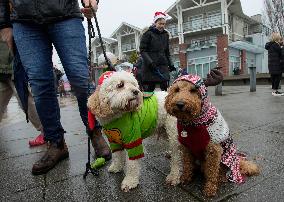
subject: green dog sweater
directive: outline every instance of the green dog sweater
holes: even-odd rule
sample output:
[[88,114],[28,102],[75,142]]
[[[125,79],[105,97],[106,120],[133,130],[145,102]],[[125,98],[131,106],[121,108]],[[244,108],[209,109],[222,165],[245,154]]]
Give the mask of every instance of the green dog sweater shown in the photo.
[[126,149],[130,160],[133,160],[144,157],[144,153],[143,149],[142,140],[150,136],[154,129],[156,128],[158,112],[158,105],[157,98],[154,94],[154,96],[148,97],[143,99],[143,104],[139,111],[126,113],[121,117],[103,126],[103,130],[108,138],[112,152],[120,151]]

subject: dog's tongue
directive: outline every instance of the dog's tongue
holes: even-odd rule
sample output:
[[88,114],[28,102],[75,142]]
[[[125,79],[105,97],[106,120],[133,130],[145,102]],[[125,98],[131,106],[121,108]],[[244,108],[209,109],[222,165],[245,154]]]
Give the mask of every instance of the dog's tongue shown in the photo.
[[127,111],[131,110],[131,102],[135,100],[130,100],[127,102],[127,106],[126,104],[125,108]]

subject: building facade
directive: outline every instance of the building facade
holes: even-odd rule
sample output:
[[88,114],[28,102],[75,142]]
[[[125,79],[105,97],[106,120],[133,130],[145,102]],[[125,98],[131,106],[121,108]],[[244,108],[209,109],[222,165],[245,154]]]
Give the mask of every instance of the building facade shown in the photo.
[[[167,29],[170,34],[170,48],[172,59],[176,67],[187,68],[188,73],[197,74],[205,78],[209,70],[218,66],[222,67],[223,74],[229,76],[239,74],[248,74],[249,67],[256,67],[257,73],[264,73],[268,72],[267,52],[264,47],[271,33],[269,29],[262,24],[262,15],[257,15],[249,17],[243,13],[240,0],[178,0],[165,12],[172,18],[167,21]],[[106,50],[111,52],[118,56],[119,59],[128,59],[133,51],[139,51],[139,47],[142,29],[124,22],[113,32],[110,38],[104,38],[105,46]],[[93,48],[96,58],[102,51],[96,38]]]
[[[119,60],[128,60],[130,56],[133,52],[138,52],[139,50],[140,41],[141,35],[142,30],[139,28],[135,26],[129,24],[125,22],[124,22],[111,34],[110,38],[102,37],[104,45],[105,50],[112,53],[117,56]],[[102,48],[98,37],[96,37],[92,42],[92,50],[93,62],[94,60],[96,64],[98,56],[102,54]]]
[[269,30],[262,23],[261,15],[252,16],[252,17],[247,16],[243,13],[240,0],[178,0],[165,12],[173,18],[167,22],[167,28],[171,35],[171,53],[177,67],[187,68],[188,73],[193,73],[205,77],[210,70],[218,65],[222,70],[225,75],[244,74],[248,74],[248,68],[252,66],[256,67],[258,72],[268,72],[267,65],[267,51],[263,48],[270,34]]

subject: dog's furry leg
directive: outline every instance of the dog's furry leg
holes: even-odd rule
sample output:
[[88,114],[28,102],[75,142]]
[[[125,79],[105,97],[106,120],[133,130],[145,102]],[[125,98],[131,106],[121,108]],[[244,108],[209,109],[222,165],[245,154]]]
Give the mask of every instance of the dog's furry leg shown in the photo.
[[127,192],[131,189],[137,187],[138,183],[139,185],[140,169],[140,160],[130,160],[128,159],[126,163],[126,175],[123,181],[122,182],[121,187],[122,191]]
[[116,173],[121,172],[123,170],[125,162],[125,152],[124,150],[122,151],[117,151],[112,154],[112,162],[109,168],[108,169],[109,172]]
[[182,174],[180,179],[182,184],[187,184],[192,181],[194,166],[194,158],[193,156],[190,152],[185,146],[181,145],[180,148],[181,148],[182,156],[183,160],[182,158],[183,169]]
[[207,197],[210,197],[215,196],[218,188],[218,181],[220,166],[221,158],[223,151],[221,145],[217,144],[209,143],[206,149],[205,159],[204,166],[204,173],[206,180],[204,187],[203,192]]
[[181,159],[180,144],[179,144],[177,136],[178,136],[178,132],[176,126],[176,118],[170,116],[167,118],[166,125],[166,130],[169,137],[169,145],[171,154],[170,167],[171,170],[169,174],[166,179],[166,183],[172,185],[176,185],[180,183],[181,169]]
[[258,166],[258,165],[251,161],[248,161],[244,159],[241,159],[240,162],[240,171],[242,175],[252,176],[255,175],[259,175],[260,171],[259,167]]
[[228,182],[228,180],[226,174],[228,170],[228,169],[225,165],[221,163],[220,165],[219,174],[219,178],[218,176],[219,180],[218,178],[219,184],[218,183],[219,187],[222,183]]

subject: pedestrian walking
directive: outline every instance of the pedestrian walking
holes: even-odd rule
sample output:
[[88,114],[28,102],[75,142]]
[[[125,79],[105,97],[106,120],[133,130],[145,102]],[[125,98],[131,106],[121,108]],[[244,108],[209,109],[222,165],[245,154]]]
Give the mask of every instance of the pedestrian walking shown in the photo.
[[[10,50],[6,43],[1,40],[0,41],[0,122],[1,122],[4,114],[11,99],[13,95],[15,95],[21,108],[23,109],[23,106],[16,91],[15,85],[13,79],[13,69],[12,65],[22,65],[20,61],[14,61],[13,63],[13,55],[12,50]],[[34,139],[29,141],[29,145],[32,146],[37,146],[42,145],[46,142],[44,140],[43,129],[41,123],[36,110],[34,100],[31,93],[30,89],[28,89],[28,118],[31,122],[35,129],[41,133]]]
[[142,36],[140,44],[140,51],[143,61],[141,72],[143,90],[150,92],[154,91],[156,85],[159,84],[162,91],[166,91],[168,87],[170,78],[170,72],[176,70],[172,62],[170,57],[169,46],[169,33],[165,29],[167,15],[161,12],[156,12],[153,21],[153,23]]
[[[28,76],[35,102],[36,108],[44,130],[44,137],[48,144],[47,150],[40,160],[33,164],[32,173],[37,175],[46,173],[58,164],[60,161],[69,157],[69,152],[64,137],[65,130],[63,128],[60,119],[60,110],[54,84],[52,56],[52,50],[54,46],[62,62],[64,70],[77,98],[81,118],[88,131],[87,110],[87,106],[89,74],[87,60],[87,53],[85,31],[82,23],[83,17],[81,12],[88,18],[93,17],[92,9],[87,7],[80,10],[79,5],[77,0],[51,0],[47,1],[31,0],[4,0],[0,2],[0,27],[2,39],[12,48],[13,36],[22,62]],[[96,156],[103,157],[108,160],[111,158],[111,152],[101,133],[101,129],[98,124],[95,129],[95,134],[92,138],[92,143],[95,149]],[[97,8],[97,4],[96,0],[83,0],[84,4],[92,7],[96,12]],[[11,10],[9,7],[9,1],[11,4]]]
[[280,92],[279,91],[279,85],[282,77],[282,73],[283,71],[281,65],[281,46],[282,38],[280,34],[278,33],[272,33],[270,41],[266,43],[265,48],[267,51],[268,49],[268,67],[271,78],[272,86],[272,95],[275,96],[283,96],[284,94],[284,93]]

